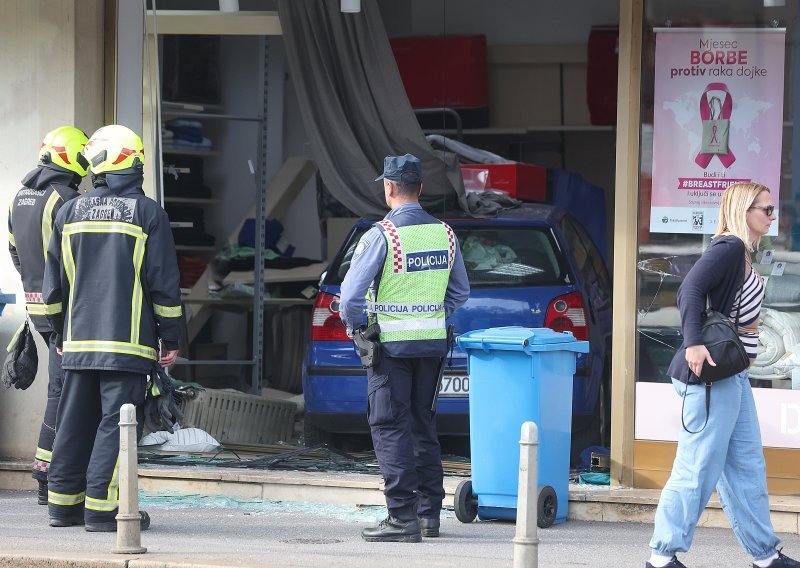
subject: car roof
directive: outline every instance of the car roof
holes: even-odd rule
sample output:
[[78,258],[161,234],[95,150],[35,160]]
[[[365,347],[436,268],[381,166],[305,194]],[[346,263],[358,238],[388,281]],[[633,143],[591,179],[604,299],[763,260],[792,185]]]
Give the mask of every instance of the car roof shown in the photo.
[[[497,215],[492,217],[482,216],[477,217],[460,210],[453,210],[443,213],[427,211],[438,218],[449,222],[474,221],[491,221],[495,219],[532,221],[553,224],[564,215],[565,211],[557,206],[541,203],[523,203],[519,206],[514,208],[501,210]],[[376,220],[361,218],[355,225],[365,227],[374,224]]]

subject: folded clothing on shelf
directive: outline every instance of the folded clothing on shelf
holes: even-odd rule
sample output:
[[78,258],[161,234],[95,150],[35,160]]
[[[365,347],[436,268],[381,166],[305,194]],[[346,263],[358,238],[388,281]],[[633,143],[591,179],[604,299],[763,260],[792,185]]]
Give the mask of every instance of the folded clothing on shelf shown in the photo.
[[207,265],[207,261],[202,258],[188,255],[178,255],[178,265],[180,276],[180,288],[192,288],[202,275]]
[[[172,143],[172,148],[179,148],[203,150],[210,150],[212,147],[212,143],[209,138],[203,137],[200,141],[196,142],[175,138]],[[165,143],[164,148],[170,148]]]
[[165,123],[165,128],[173,133],[173,137],[174,141],[183,141],[193,143],[201,143],[203,140],[203,124],[199,121],[180,119],[175,119]]
[[182,155],[169,155],[164,157],[163,163],[164,169],[164,180],[170,179],[176,182],[181,181],[190,181],[198,183],[202,183],[204,179],[204,163],[202,157]]
[[[229,245],[216,254],[209,264],[211,281],[217,284],[216,289],[222,286],[222,282],[229,273],[235,271],[253,271],[255,264],[255,249],[251,247],[234,245]],[[263,253],[264,263],[264,268],[279,269],[287,269],[308,266],[321,261],[302,257],[285,257],[270,249],[265,249]]]
[[175,242],[176,245],[191,246],[214,246],[215,242],[215,237],[200,230],[192,228],[173,228],[172,231]]
[[165,203],[165,210],[171,222],[192,223],[192,227],[181,227],[195,229],[201,231],[205,231],[204,216],[203,208],[194,206],[180,205]]
[[[264,248],[273,250],[276,253],[285,257],[292,257],[296,248],[281,236],[284,228],[281,222],[276,219],[265,219],[265,227]],[[255,219],[249,217],[243,224],[238,236],[238,244],[242,247],[255,247],[255,231],[256,233]]]
[[164,191],[166,197],[196,198],[209,199],[213,196],[212,189],[205,185],[194,183],[184,183],[180,182],[168,183],[165,178]]
[[212,190],[204,184],[203,158],[195,156],[169,155],[164,159],[164,174],[163,179],[165,196],[170,197],[193,198],[212,198]]
[[211,150],[212,142],[208,137],[204,136],[202,123],[194,120],[176,119],[165,123],[162,133],[162,145],[164,150],[168,150],[172,148],[181,149]]

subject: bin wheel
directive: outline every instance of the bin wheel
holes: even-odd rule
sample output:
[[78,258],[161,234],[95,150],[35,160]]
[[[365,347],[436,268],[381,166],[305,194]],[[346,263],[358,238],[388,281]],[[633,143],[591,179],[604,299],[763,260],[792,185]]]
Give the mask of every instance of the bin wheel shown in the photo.
[[472,523],[476,518],[478,511],[477,497],[472,494],[472,484],[471,480],[462,480],[458,485],[454,494],[454,507],[456,518],[463,523]]
[[555,491],[550,485],[545,485],[539,489],[537,507],[537,526],[540,528],[547,528],[553,525],[556,518],[558,507],[558,499]]

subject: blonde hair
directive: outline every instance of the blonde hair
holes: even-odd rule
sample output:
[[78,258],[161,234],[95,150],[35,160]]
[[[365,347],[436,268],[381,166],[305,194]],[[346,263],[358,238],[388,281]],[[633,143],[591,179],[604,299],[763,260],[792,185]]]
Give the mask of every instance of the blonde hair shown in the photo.
[[760,242],[760,236],[752,241],[747,223],[747,212],[752,206],[760,193],[764,191],[770,192],[769,188],[764,185],[753,182],[744,183],[738,182],[732,184],[724,191],[720,206],[718,222],[716,231],[712,238],[725,234],[733,235],[741,239],[749,252],[755,250]]

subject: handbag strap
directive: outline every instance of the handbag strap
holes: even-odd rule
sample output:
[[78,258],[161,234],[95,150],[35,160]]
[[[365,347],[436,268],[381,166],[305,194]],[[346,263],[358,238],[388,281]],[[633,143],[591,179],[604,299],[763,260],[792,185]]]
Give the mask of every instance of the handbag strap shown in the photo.
[[710,411],[710,395],[712,384],[711,382],[705,382],[706,408],[706,418],[702,427],[696,431],[692,431],[688,429],[685,423],[684,416],[685,399],[688,389],[688,382],[685,386],[684,392],[682,396],[682,400],[681,419],[684,430],[691,434],[697,434],[704,430],[708,422]]
[[[735,323],[737,331],[738,332],[740,316],[741,305],[745,280],[745,275],[743,270],[739,292],[739,300],[737,304],[737,309],[735,319]],[[707,308],[710,308],[710,298],[707,294]],[[745,270],[747,267],[747,254],[745,250]],[[751,271],[753,269],[751,263]]]
[[[739,320],[741,305],[743,297],[745,278],[745,274],[748,264],[748,255],[745,249],[745,269],[742,274],[742,278],[740,287],[739,298],[736,315],[735,322],[737,333],[739,332]],[[752,266],[752,261],[750,261],[751,273],[753,269]]]

